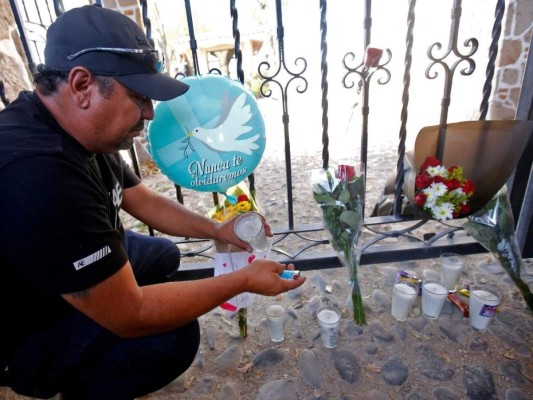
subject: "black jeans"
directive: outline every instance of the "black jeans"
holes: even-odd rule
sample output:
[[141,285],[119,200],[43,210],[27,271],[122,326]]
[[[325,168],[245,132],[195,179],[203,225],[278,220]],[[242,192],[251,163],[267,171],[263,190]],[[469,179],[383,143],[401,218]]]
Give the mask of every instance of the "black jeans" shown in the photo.
[[[123,339],[106,330],[79,312],[75,312],[64,319],[33,336],[19,349],[9,364],[7,382],[17,393],[32,397],[49,398],[61,391],[64,399],[129,400],[151,393],[165,386],[187,370],[193,361],[199,347],[200,333],[197,321],[167,333],[132,339]],[[179,264],[179,252],[173,243],[164,239],[128,233],[126,237],[126,247],[137,279],[140,285],[166,281],[176,270]]]

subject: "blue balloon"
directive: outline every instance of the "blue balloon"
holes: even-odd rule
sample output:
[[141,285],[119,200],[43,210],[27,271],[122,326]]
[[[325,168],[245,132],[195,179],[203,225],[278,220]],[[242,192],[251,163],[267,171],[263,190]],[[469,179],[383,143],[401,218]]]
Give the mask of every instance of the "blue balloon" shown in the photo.
[[155,109],[155,116],[148,126],[148,148],[155,162],[164,174],[177,185],[200,191],[224,193],[229,188],[239,183],[252,173],[259,163],[264,152],[266,139],[264,122],[254,95],[239,82],[220,75],[190,76],[182,80],[191,87],[185,94],[174,99],[158,103]]

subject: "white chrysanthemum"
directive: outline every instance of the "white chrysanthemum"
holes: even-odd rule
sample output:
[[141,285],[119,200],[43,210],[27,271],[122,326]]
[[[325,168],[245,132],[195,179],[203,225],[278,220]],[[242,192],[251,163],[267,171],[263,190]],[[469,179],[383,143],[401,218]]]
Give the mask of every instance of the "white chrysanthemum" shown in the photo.
[[454,208],[453,204],[448,202],[445,202],[438,205],[435,205],[432,209],[433,214],[436,219],[441,220],[453,219],[453,212]]
[[446,185],[444,183],[438,182],[440,183],[433,183],[430,185],[430,189],[434,192],[436,197],[438,197],[442,196],[447,193],[448,189]]
[[466,195],[462,188],[459,188],[452,190],[450,193],[455,196],[459,197],[464,196]]
[[447,178],[448,172],[448,171],[445,166],[440,165],[438,166],[434,166],[428,167],[426,171],[431,177],[440,176],[446,178]]
[[436,201],[438,197],[435,191],[430,187],[426,188],[421,191],[426,195],[426,199],[425,206],[431,208],[431,207]]

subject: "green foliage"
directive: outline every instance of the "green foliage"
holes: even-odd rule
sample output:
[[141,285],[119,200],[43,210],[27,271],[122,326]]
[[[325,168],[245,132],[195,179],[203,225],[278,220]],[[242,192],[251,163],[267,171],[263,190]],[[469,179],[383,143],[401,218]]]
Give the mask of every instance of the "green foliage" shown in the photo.
[[313,196],[321,210],[324,224],[330,236],[330,242],[333,248],[339,255],[340,260],[348,270],[352,288],[352,298],[354,309],[354,319],[357,324],[366,325],[366,320],[363,306],[361,293],[357,278],[357,271],[360,255],[357,250],[357,244],[363,224],[364,177],[360,175],[347,180],[337,178],[334,168],[329,169],[315,171],[312,175]]

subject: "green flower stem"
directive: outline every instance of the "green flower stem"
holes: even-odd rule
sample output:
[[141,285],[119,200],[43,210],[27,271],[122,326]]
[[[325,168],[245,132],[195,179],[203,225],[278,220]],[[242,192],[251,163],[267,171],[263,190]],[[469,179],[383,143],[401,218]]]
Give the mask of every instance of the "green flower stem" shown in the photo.
[[358,279],[358,266],[359,262],[358,255],[354,253],[352,253],[350,248],[346,247],[343,251],[345,258],[348,270],[351,288],[351,295],[353,307],[353,316],[354,320],[357,325],[363,326],[367,324],[366,319],[365,312],[363,304],[361,291]]
[[511,278],[514,282],[520,291],[530,311],[533,312],[533,294],[530,290],[528,285],[521,279],[515,276],[511,275],[510,276]]
[[[521,293],[529,309],[529,310],[533,312],[533,294],[530,290],[528,285],[521,279],[519,275],[519,271],[515,270],[511,267],[512,263],[510,263],[508,258],[505,257],[496,250],[492,252],[496,257],[496,258],[506,271],[511,279],[515,284]],[[518,255],[512,254],[514,255],[508,255],[508,257],[512,257],[515,265],[521,265],[521,260]]]
[[243,337],[247,337],[247,308],[240,308],[238,311],[238,321],[240,336]]
[[365,314],[362,298],[362,296],[359,284],[357,280],[352,280],[351,284],[352,288],[351,292],[353,307],[353,317],[356,324],[362,326],[367,324]]

